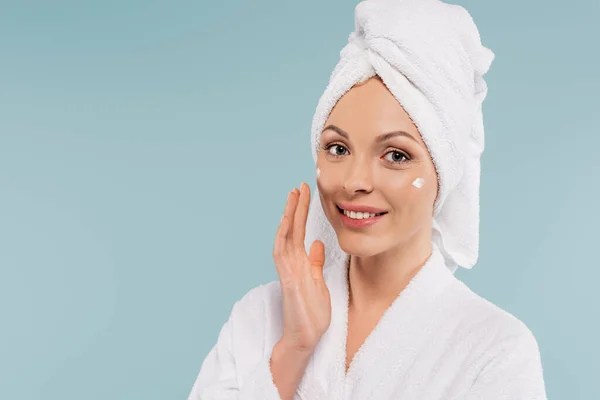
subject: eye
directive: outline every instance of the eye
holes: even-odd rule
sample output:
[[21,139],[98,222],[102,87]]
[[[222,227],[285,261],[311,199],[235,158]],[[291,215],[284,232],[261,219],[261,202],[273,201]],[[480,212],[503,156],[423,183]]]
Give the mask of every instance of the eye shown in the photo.
[[[347,153],[347,149],[342,145],[338,144],[332,144],[328,146],[327,145],[326,149],[331,156],[337,157],[345,155],[345,153],[341,153],[340,155],[340,152],[346,151]],[[331,149],[335,149],[333,153],[332,154]]]
[[386,160],[396,164],[401,164],[406,162],[409,161],[409,157],[404,153],[400,151],[396,150],[393,150],[386,153],[386,156],[390,154],[394,155],[389,160],[389,158]]

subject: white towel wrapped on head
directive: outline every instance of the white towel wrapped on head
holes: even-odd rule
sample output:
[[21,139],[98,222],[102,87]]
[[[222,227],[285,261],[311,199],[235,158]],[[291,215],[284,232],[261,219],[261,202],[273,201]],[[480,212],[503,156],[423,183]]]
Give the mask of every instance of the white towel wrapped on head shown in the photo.
[[[480,157],[484,147],[484,135],[481,105],[487,94],[487,85],[483,78],[494,58],[493,52],[482,45],[477,27],[468,12],[462,7],[435,0],[368,0],[357,4],[355,12],[355,31],[351,33],[348,44],[340,51],[340,59],[331,75],[328,85],[320,99],[312,122],[311,141],[313,158],[316,163],[321,131],[333,107],[342,96],[355,85],[377,74],[413,120],[429,150],[438,175],[439,191],[434,206],[433,231],[432,240],[438,245],[450,270],[454,273],[458,265],[469,269],[477,262],[479,243],[479,203]],[[314,240],[321,240],[325,245],[327,265],[345,256],[337,241],[333,228],[327,220],[315,187],[308,217],[305,242],[307,251]]]
[[[435,0],[367,0],[356,6],[356,30],[345,47],[316,110],[312,128],[313,155],[316,159],[321,130],[334,105],[344,93],[357,83],[378,74],[418,127],[438,172],[440,190],[434,206],[432,254],[385,312],[353,357],[350,367],[346,369],[350,301],[349,278],[335,232],[325,216],[316,190],[311,203],[306,233],[307,248],[317,238],[326,245],[325,280],[331,296],[331,323],[312,354],[293,399],[329,400],[376,399],[430,400],[463,399],[546,400],[540,352],[535,337],[523,322],[475,293],[453,274],[457,265],[469,268],[478,260],[479,160],[484,145],[481,105],[488,89],[482,78],[494,55],[481,45],[477,29],[465,9]],[[280,396],[273,380],[270,361],[273,349],[283,335],[283,301],[280,282],[274,281],[251,290],[235,306],[203,364],[189,399],[254,399],[279,400]]]

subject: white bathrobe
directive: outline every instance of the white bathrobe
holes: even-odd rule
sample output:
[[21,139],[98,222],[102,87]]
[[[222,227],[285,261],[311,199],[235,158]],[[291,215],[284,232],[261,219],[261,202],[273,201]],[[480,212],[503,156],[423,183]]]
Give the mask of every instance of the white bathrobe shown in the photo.
[[[345,370],[348,305],[347,269],[342,265],[333,265],[325,270],[325,278],[331,294],[332,310],[331,324],[316,348],[293,399],[312,400],[362,399],[442,400],[540,400],[546,397],[540,353],[534,335],[522,321],[476,294],[450,272],[438,248],[434,244],[432,255],[393,303],[353,358],[347,374]],[[235,304],[228,320],[222,328],[217,341],[203,363],[188,400],[239,399],[274,400],[280,398],[272,379],[269,362],[272,349],[282,335],[282,312],[279,282],[275,281],[251,290]]]

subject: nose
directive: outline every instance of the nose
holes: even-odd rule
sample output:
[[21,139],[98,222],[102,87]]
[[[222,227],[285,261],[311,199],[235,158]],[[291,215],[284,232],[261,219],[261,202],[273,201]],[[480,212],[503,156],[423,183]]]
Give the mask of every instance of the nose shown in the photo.
[[350,195],[354,195],[358,192],[370,193],[373,189],[371,166],[367,157],[355,157],[354,159],[349,161],[343,185],[344,190]]

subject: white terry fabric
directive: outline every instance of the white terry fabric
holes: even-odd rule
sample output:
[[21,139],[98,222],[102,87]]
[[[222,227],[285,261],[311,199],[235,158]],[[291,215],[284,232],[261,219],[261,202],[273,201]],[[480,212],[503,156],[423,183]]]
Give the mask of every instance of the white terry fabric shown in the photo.
[[[470,15],[463,7],[434,0],[368,0],[357,4],[355,11],[355,31],[350,34],[349,43],[340,51],[340,59],[332,73],[327,87],[319,100],[312,123],[311,140],[313,158],[316,163],[321,131],[334,105],[352,86],[377,74],[411,117],[427,146],[438,174],[439,190],[434,206],[432,239],[437,243],[445,258],[447,267],[454,273],[458,267],[471,268],[477,262],[479,243],[479,207],[480,157],[484,147],[482,103],[488,91],[483,76],[489,68],[494,57],[493,52],[481,44],[479,32]],[[305,244],[308,251],[313,241],[318,239],[324,243],[327,259],[333,261],[347,256],[340,247],[333,229],[326,218],[319,199],[318,188],[314,188],[307,224]]]
[[[335,233],[326,218],[315,189],[308,218],[306,241],[307,248],[317,238],[326,245],[325,279],[331,295],[332,320],[311,358],[294,397],[298,400],[362,400],[366,399],[443,400],[546,400],[546,395],[540,354],[535,337],[523,322],[473,292],[453,275],[458,265],[471,268],[478,257],[479,191],[479,159],[484,146],[481,104],[488,91],[483,77],[493,58],[493,53],[481,45],[477,30],[468,13],[461,7],[434,0],[366,0],[356,7],[356,31],[351,34],[315,112],[311,140],[315,161],[320,131],[336,101],[356,83],[377,74],[407,111],[419,129],[438,171],[440,190],[434,209],[432,255],[391,305],[355,355],[347,374],[345,368],[348,315],[347,255],[340,248]],[[251,290],[235,305],[215,344],[204,361],[189,396],[189,400],[274,400],[280,398],[273,382],[269,362],[273,348],[282,335],[282,302],[279,282],[275,281]]]
[[[294,400],[362,400],[366,399],[443,400],[546,400],[542,366],[537,342],[529,328],[517,318],[474,293],[448,270],[440,251],[434,243],[431,256],[393,303],[354,356],[347,374],[345,370],[348,306],[347,270],[343,260],[325,271],[325,278],[331,294],[332,308],[331,324],[317,346],[294,396]],[[251,290],[235,305],[214,346],[203,363],[188,400],[251,400],[280,400],[270,371],[269,360],[273,348],[282,335],[282,305],[279,281],[274,281]]]

